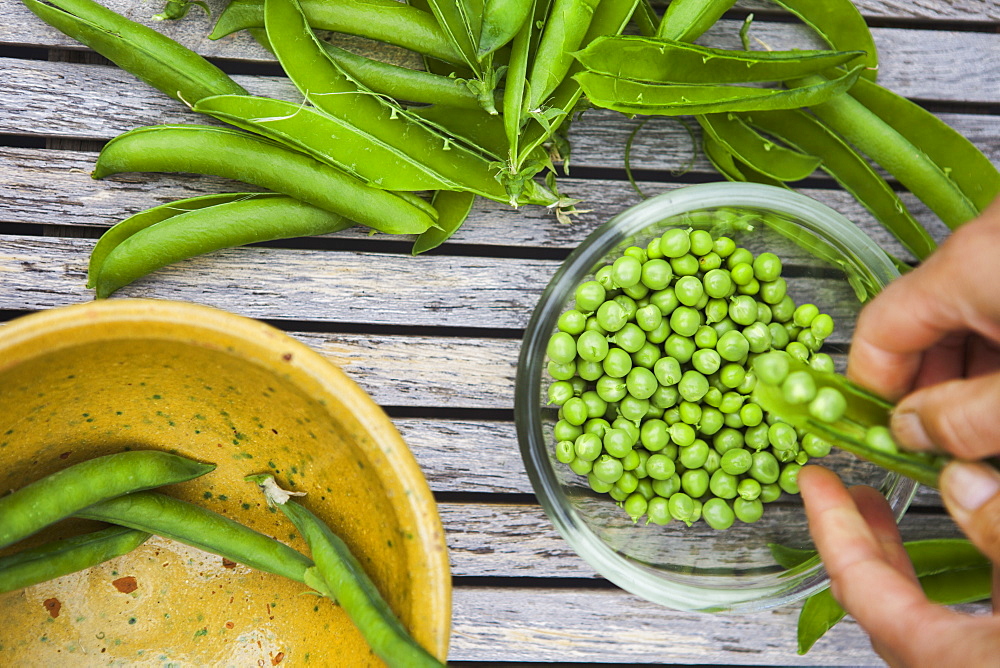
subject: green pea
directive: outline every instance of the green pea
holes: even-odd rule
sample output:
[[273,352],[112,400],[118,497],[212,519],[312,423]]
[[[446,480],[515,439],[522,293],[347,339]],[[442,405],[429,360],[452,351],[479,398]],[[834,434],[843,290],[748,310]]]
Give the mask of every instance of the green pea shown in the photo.
[[579,285],[575,292],[575,302],[578,310],[584,313],[591,313],[595,311],[605,302],[606,296],[606,288],[597,281],[587,281]]
[[641,282],[651,290],[656,291],[664,290],[670,283],[673,276],[673,272],[669,262],[663,259],[658,258],[649,260],[642,265],[641,276]]
[[711,498],[704,502],[702,510],[702,517],[709,526],[716,530],[724,530],[730,528],[735,521],[736,517],[734,511],[726,501],[720,498]]
[[667,339],[671,332],[668,319],[663,318],[658,326],[654,329],[647,332],[647,341],[653,344],[661,344]]
[[724,414],[733,413],[737,413],[742,407],[746,398],[737,392],[730,391],[724,393],[718,409]]
[[678,390],[680,394],[686,401],[695,402],[700,400],[707,392],[709,388],[709,384],[707,378],[701,373],[695,370],[688,370],[683,374],[681,379],[678,384]]
[[830,453],[832,447],[830,443],[812,433],[806,433],[801,440],[801,449],[811,457],[823,457]]
[[756,386],[757,380],[756,373],[749,369],[745,374],[743,379],[740,384],[736,389],[737,392],[744,395],[750,395]]
[[585,331],[594,331],[604,336],[608,335],[608,331],[601,326],[598,321],[596,315],[592,315],[588,317],[585,328]]
[[697,275],[700,269],[700,264],[698,260],[694,255],[687,254],[677,258],[674,258],[669,261],[674,274],[678,276],[693,276]]
[[593,433],[603,439],[605,432],[612,427],[607,420],[603,418],[592,418],[585,423],[583,429],[584,433]]
[[732,362],[738,362],[744,358],[748,353],[750,348],[749,343],[746,338],[741,332],[733,330],[725,333],[720,336],[717,344],[716,349],[723,359]]
[[682,401],[679,405],[680,416],[681,422],[694,426],[698,425],[703,413],[700,403],[686,401]]
[[898,452],[898,448],[888,428],[880,425],[876,425],[868,428],[865,435],[865,443],[871,448],[879,452],[892,453]]
[[754,259],[753,264],[754,274],[757,279],[762,282],[772,281],[780,276],[782,269],[782,264],[779,258],[774,253],[768,252],[763,252]]
[[587,316],[575,309],[569,309],[560,315],[557,321],[557,327],[562,331],[574,336],[580,335],[585,329]]
[[612,490],[614,486],[613,483],[603,481],[598,478],[593,470],[587,474],[588,486],[595,492],[603,494],[608,493]]
[[676,473],[676,467],[674,461],[663,454],[652,454],[646,462],[646,470],[649,476],[655,480],[668,480]]
[[[745,263],[738,263],[730,267],[732,282],[737,286],[742,286],[750,284],[750,282],[755,280],[752,265],[744,262]],[[731,262],[732,258],[728,261]]]
[[794,428],[785,423],[780,422],[776,422],[768,427],[768,436],[770,445],[776,450],[795,450],[797,446],[797,435]]
[[815,304],[807,303],[797,306],[793,314],[793,320],[794,324],[800,327],[805,328],[810,326],[813,319],[820,313],[818,308]]
[[616,332],[622,328],[628,321],[628,314],[619,301],[613,299],[602,303],[597,309],[596,315],[598,324],[605,330],[609,332]]
[[673,289],[669,288],[652,293],[649,297],[650,304],[655,305],[661,312],[662,316],[669,316],[680,304]]
[[720,455],[724,455],[728,451],[734,449],[742,448],[745,442],[743,432],[737,429],[728,427],[724,427],[713,437],[713,446]]
[[646,337],[645,333],[638,325],[633,322],[628,322],[609,339],[611,341],[630,354],[638,351],[646,342]]
[[594,476],[602,482],[610,484],[615,484],[625,472],[621,460],[606,454],[601,456],[594,464],[592,470]]
[[703,467],[709,455],[709,447],[707,443],[700,439],[696,439],[690,444],[680,448],[678,455],[678,460],[686,469],[695,469]]
[[694,369],[702,374],[708,375],[717,371],[721,365],[721,357],[718,352],[712,349],[699,349],[693,353],[691,362]]
[[631,471],[638,478],[645,477],[645,470],[641,476],[637,470],[641,463],[639,452],[633,449],[624,456],[621,460],[624,471]]
[[625,396],[619,403],[618,409],[622,416],[631,421],[637,422],[643,418],[648,413],[650,405],[648,399],[639,399],[630,394]]
[[632,368],[632,360],[629,354],[621,348],[611,348],[602,362],[603,368],[607,375],[618,378],[624,378]]
[[662,252],[660,249],[660,237],[657,236],[650,240],[646,247],[646,255],[649,260],[656,259],[661,259],[664,257]]
[[713,251],[699,257],[700,270],[706,273],[710,271],[719,269],[722,265],[723,261],[719,255]]
[[615,501],[622,504],[629,495],[629,493],[622,490],[616,486],[612,484],[612,489],[608,493],[611,498]]
[[622,475],[615,484],[615,487],[626,494],[630,494],[638,489],[638,479],[631,471],[624,471]]
[[750,325],[756,321],[757,311],[757,302],[751,296],[745,295],[740,295],[735,297],[730,301],[728,315],[736,324],[744,326]]
[[694,335],[702,324],[702,314],[695,309],[687,306],[679,306],[673,310],[670,316],[670,326],[673,332],[684,337],[690,337]]
[[792,371],[785,379],[781,386],[783,399],[787,402],[794,405],[807,403],[812,401],[817,396],[817,389],[813,377],[806,371]]
[[661,496],[656,496],[649,500],[647,507],[647,515],[648,521],[660,526],[668,524],[672,518],[670,514],[668,499]]
[[610,455],[619,459],[623,457],[632,450],[634,441],[631,436],[625,429],[617,428],[612,428],[606,432],[603,438],[603,443],[605,451]]
[[622,288],[630,287],[636,285],[641,280],[642,264],[638,259],[629,255],[624,255],[613,262],[612,269],[612,277],[616,285]]
[[753,259],[753,254],[747,249],[742,247],[738,247],[727,257],[727,266],[731,271],[736,265],[743,264],[752,265]]
[[668,500],[668,509],[672,518],[679,520],[690,526],[695,515],[695,510],[694,503],[690,496],[682,492],[675,492]]
[[705,274],[704,279],[704,291],[711,298],[718,298],[722,299],[728,297],[733,289],[733,281],[729,272],[719,269],[712,269]]
[[680,476],[676,473],[666,480],[653,480],[652,485],[654,492],[658,495],[666,499],[681,490],[680,481]]
[[740,498],[747,500],[752,500],[756,499],[761,495],[762,487],[760,483],[752,478],[744,478],[737,484],[737,492]]
[[[704,310],[705,322],[710,325],[721,321],[728,318],[728,312],[729,306],[727,300],[723,298],[711,298],[706,304]],[[710,329],[717,339],[718,333],[714,328],[705,327],[704,329]],[[701,347],[713,347],[714,343],[711,345],[706,345]]]
[[595,382],[595,390],[600,398],[607,402],[612,403],[618,402],[626,396],[627,392],[627,388],[623,378],[609,375],[603,375]]
[[656,363],[661,357],[661,351],[660,347],[652,343],[647,340],[640,349],[631,355],[634,367],[637,366],[652,370]]
[[578,425],[574,425],[564,420],[558,420],[553,428],[555,440],[560,441],[564,440],[575,441],[578,436],[583,433],[583,429]]
[[607,338],[596,331],[584,331],[575,342],[575,352],[582,360],[590,362],[600,362],[604,360],[608,353],[609,349]]
[[733,505],[733,510],[736,518],[745,523],[755,523],[762,517],[763,511],[763,504],[761,499],[748,500],[741,497],[734,500]]
[[638,309],[638,304],[637,299],[625,294],[620,294],[615,296],[614,296],[612,300],[620,305],[624,311],[627,320],[633,320]]
[[709,489],[714,496],[723,499],[734,499],[737,495],[738,478],[731,474],[720,468],[710,475]]
[[701,256],[713,251],[714,245],[714,240],[711,234],[707,230],[694,229],[689,232],[690,242],[690,252],[695,255]]
[[712,328],[716,331],[717,336],[721,336],[730,331],[738,329],[738,326],[728,315],[721,320],[711,324]]
[[728,413],[724,414],[724,426],[735,429],[739,429],[745,426],[742,421],[738,411],[733,413]]
[[768,325],[768,330],[771,337],[771,345],[773,349],[780,350],[784,350],[788,344],[790,340],[787,330],[782,324],[773,322]]
[[669,435],[667,425],[663,420],[654,418],[643,421],[640,427],[640,441],[645,449],[651,452],[660,452],[669,442]]
[[732,239],[724,236],[716,237],[713,247],[713,251],[723,258],[728,258],[736,249],[736,244]]
[[768,451],[758,451],[753,454],[751,467],[748,472],[752,478],[765,485],[777,482],[780,472],[779,464],[776,458]]
[[800,362],[806,363],[810,356],[810,349],[803,344],[797,341],[792,341],[786,346],[785,351],[791,358]]
[[724,427],[724,415],[716,408],[709,406],[702,408],[701,419],[699,425],[699,432],[706,436],[711,436],[719,432]]
[[812,355],[809,361],[810,367],[818,371],[826,373],[835,373],[835,364],[831,356],[825,353],[817,353]]
[[762,408],[757,403],[747,403],[741,407],[739,413],[741,420],[746,427],[754,427],[762,423],[764,417]]
[[[649,478],[640,476],[639,482],[637,487],[636,492],[642,495],[647,501],[655,497],[655,493],[652,488],[652,480]],[[635,470],[638,472],[639,469]]]
[[711,475],[712,475],[721,468],[721,455],[714,449],[710,448],[706,460],[702,467]]
[[568,464],[576,458],[575,445],[573,441],[559,441],[556,445],[555,454],[558,461],[565,464]]
[[764,503],[770,503],[776,501],[781,497],[782,491],[779,485],[776,483],[761,483],[761,493],[758,500]]
[[639,518],[645,514],[647,510],[648,502],[642,494],[638,493],[631,493],[626,499],[623,505],[625,512],[631,517],[633,521],[638,521]]
[[574,396],[574,391],[572,385],[567,381],[556,381],[550,385],[547,392],[550,404],[555,404],[561,406],[569,399]]
[[649,304],[637,309],[635,319],[636,324],[643,332],[649,332],[659,328],[664,319],[658,307],[652,304]]
[[584,424],[588,418],[587,409],[586,405],[581,398],[574,396],[562,405],[561,412],[563,419],[571,424],[579,426]]
[[752,456],[751,452],[743,448],[733,448],[722,454],[721,465],[721,469],[727,473],[736,476],[748,472],[752,464]]
[[771,304],[772,314],[775,321],[782,323],[792,321],[796,307],[794,302],[791,297],[786,294],[776,304]]
[[698,498],[704,495],[708,491],[709,485],[709,474],[703,469],[690,469],[681,474],[681,487],[684,492],[693,498]]
[[669,336],[664,344],[664,349],[667,354],[675,359],[681,364],[685,364],[690,361],[697,347],[692,339],[682,335],[675,333]]
[[[764,282],[759,285],[758,296],[762,302],[770,306],[778,305],[787,295],[787,281],[783,277],[769,282]],[[773,308],[772,310],[772,318],[773,316]]]
[[810,329],[802,329],[796,336],[796,341],[802,344],[811,352],[817,352],[822,346],[822,340],[816,338]]
[[703,283],[695,276],[690,275],[679,278],[674,285],[674,290],[679,302],[685,306],[694,307],[705,293]]
[[734,362],[723,365],[719,371],[719,380],[722,385],[727,388],[734,389],[741,384],[746,374],[745,368],[739,364]]
[[590,473],[593,467],[593,462],[576,457],[569,465],[571,470],[578,475],[584,476]]
[[613,278],[611,265],[605,265],[596,271],[594,280],[601,284],[605,289],[607,293],[611,293],[617,289],[616,285]]
[[709,379],[711,387],[702,400],[708,407],[718,408],[721,403],[723,395],[721,389],[713,384],[718,378],[718,374],[710,374]]
[[560,364],[564,364],[572,362],[576,356],[576,342],[572,335],[565,332],[560,331],[551,336],[547,345],[547,355],[553,361]]
[[594,461],[601,455],[603,448],[603,443],[601,437],[591,433],[583,432],[576,440],[574,444],[575,456],[587,461]]
[[690,236],[683,229],[676,228],[665,231],[660,238],[660,251],[668,258],[677,258],[689,253],[691,246]]
[[822,340],[830,336],[834,329],[834,322],[831,316],[824,313],[820,313],[814,317],[810,325],[810,329],[812,333],[818,340]]
[[817,392],[815,397],[809,404],[808,410],[811,416],[828,423],[834,422],[840,419],[846,411],[847,405],[847,401],[841,392],[832,387],[822,387]]
[[748,343],[750,353],[763,353],[769,350],[772,345],[770,331],[764,323],[758,321],[744,328],[742,332]]
[[682,422],[678,422],[669,426],[671,440],[677,445],[681,447],[689,446],[694,443],[696,437],[695,430],[689,425]]
[[749,427],[744,431],[744,438],[746,447],[756,450],[762,450],[766,448],[770,445],[768,437],[769,430],[769,426],[766,422],[762,422],[755,426]]
[[799,472],[802,467],[797,463],[789,463],[784,466],[779,474],[778,485],[785,492],[791,494],[799,494],[799,488],[797,480]]
[[741,295],[752,296],[758,295],[760,288],[760,284],[755,277],[750,280],[750,281],[743,285],[737,285],[737,293]]

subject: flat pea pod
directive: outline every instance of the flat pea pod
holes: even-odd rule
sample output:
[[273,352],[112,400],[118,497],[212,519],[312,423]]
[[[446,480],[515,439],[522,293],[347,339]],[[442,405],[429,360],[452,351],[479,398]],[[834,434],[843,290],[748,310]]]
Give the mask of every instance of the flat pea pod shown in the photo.
[[[366,37],[402,47],[456,64],[461,63],[462,59],[429,12],[392,0],[339,0],[333,3],[320,0],[302,0],[302,7],[312,28]],[[239,30],[265,27],[264,0],[233,0],[221,12],[209,39],[216,40]]]
[[589,71],[626,79],[656,83],[716,84],[730,84],[785,81],[823,72],[830,68],[847,64],[865,54],[860,51],[836,51],[822,50],[800,51],[745,51],[711,48],[668,39],[626,35],[598,38],[574,56]]
[[262,137],[226,128],[190,125],[141,127],[118,136],[105,145],[98,157],[93,176],[98,179],[120,172],[183,172],[204,173],[239,180],[282,193],[385,233],[400,234],[417,234],[433,226],[435,213],[422,208],[392,192],[370,187],[351,175]]
[[[783,182],[758,172],[751,166],[741,162],[731,151],[716,138],[707,132],[702,138],[703,151],[715,169],[727,179],[733,181],[762,183],[779,187],[787,187]],[[696,117],[700,122],[703,116]]]
[[286,196],[276,196],[271,198],[238,200],[198,209],[174,216],[138,231],[126,238],[107,254],[96,276],[95,286],[97,299],[106,298],[115,291],[156,270],[185,259],[227,248],[278,239],[333,233],[353,226],[352,222],[338,215]]
[[193,107],[194,111],[205,114],[239,128],[261,135],[340,169],[360,179],[370,186],[386,190],[411,191],[446,189],[461,189],[459,185],[435,173],[417,160],[337,117],[308,106],[265,97],[227,95],[204,98]]
[[520,30],[531,14],[534,3],[533,0],[485,0],[481,31],[479,35],[477,55],[480,59],[510,42]]
[[462,60],[478,77],[482,72],[478,55],[478,44],[481,28],[484,0],[428,0],[429,7],[436,20],[456,51],[462,56]]
[[323,41],[322,46],[330,57],[345,73],[363,86],[375,92],[412,103],[425,104],[438,104],[454,108],[469,109],[481,109],[478,95],[472,91],[465,80],[392,64],[358,55]]
[[728,114],[707,114],[696,117],[699,123],[705,131],[743,162],[753,166],[756,171],[779,181],[795,181],[803,179],[813,174],[823,161],[819,157],[783,146],[761,135],[736,116]]
[[511,154],[510,159],[515,161],[518,151],[518,139],[526,117],[527,109],[527,99],[525,95],[529,65],[535,53],[541,33],[541,28],[553,0],[535,0],[532,4],[532,17],[522,24],[521,28],[512,41],[511,55],[503,95],[503,124]]
[[289,578],[295,581],[305,583],[305,571],[314,565],[312,560],[277,540],[205,508],[160,493],[143,491],[116,497],[88,507],[75,513],[78,518],[108,522],[171,539],[220,556],[255,569]]
[[873,82],[861,79],[850,89],[849,94],[885,122],[890,124],[909,142],[943,170],[948,177],[974,205],[981,212],[1000,194],[1000,172],[986,156],[965,137],[930,112],[909,100]]
[[83,461],[51,474],[0,498],[0,548],[10,545],[95,503],[126,493],[187,481],[212,471],[216,467],[166,452],[151,450],[137,450],[102,456]]
[[657,36],[689,42],[696,39],[717,22],[719,18],[735,4],[735,0],[672,0],[658,26]]
[[553,0],[552,4],[539,41],[528,76],[528,108],[532,110],[540,108],[567,75],[573,62],[573,54],[583,43],[598,4],[598,0]]
[[412,254],[416,255],[435,248],[443,243],[453,235],[466,220],[472,208],[476,195],[468,192],[438,191],[434,194],[431,203],[438,212],[438,227],[429,229],[419,235],[413,245]]
[[744,121],[807,153],[824,156],[821,167],[869,210],[876,219],[919,259],[923,259],[936,249],[937,244],[926,228],[917,221],[893,189],[877,171],[836,133],[818,119],[800,110],[773,110],[740,115]]
[[672,116],[721,112],[741,112],[818,106],[845,93],[856,80],[864,66],[860,65],[833,80],[825,80],[806,87],[791,89],[756,88],[736,85],[680,85],[639,82],[589,71],[579,73],[574,77],[581,85],[586,96],[594,105],[627,114]]
[[72,573],[87,569],[130,552],[144,542],[151,535],[141,531],[115,526],[90,533],[54,541],[32,548],[23,550],[0,558],[0,594],[25,588]]
[[[315,566],[305,572],[306,584],[338,602],[364,637],[375,654],[391,667],[435,667],[443,665],[412,638],[366,573],[363,567],[344,542],[330,530],[328,526],[302,505],[290,500],[279,502],[268,496],[269,501],[275,504],[292,522],[309,545]],[[260,483],[262,476],[250,476],[250,480]]]
[[127,238],[144,229],[167,219],[187,212],[240,200],[257,199],[283,196],[278,193],[223,193],[184,199],[144,210],[119,222],[104,232],[91,252],[88,270],[87,288],[95,288],[97,278],[105,259],[109,253]]
[[509,195],[496,178],[497,168],[485,158],[453,142],[450,138],[414,121],[399,107],[389,105],[356,84],[331,60],[308,25],[297,0],[265,0],[265,22],[270,40],[280,63],[292,81],[308,101],[327,114],[334,116],[380,140],[384,144],[453,183],[461,183],[462,187],[497,201],[506,202]]
[[[816,116],[893,176],[905,187],[928,206],[947,226],[953,229],[977,216],[980,211],[949,177],[945,171],[894,127],[895,120],[888,123],[851,95],[839,95],[807,105]],[[819,74],[788,82],[793,86],[820,86],[826,78]]]
[[656,13],[652,6],[650,0],[640,0],[632,18],[636,25],[640,34],[647,37],[656,35],[660,21],[660,17]]
[[204,97],[222,94],[246,94],[245,90],[223,72],[196,53],[158,32],[128,19],[90,0],[52,0],[53,7],[34,0],[22,0],[26,7],[50,25],[93,49],[130,73],[174,99],[191,104]]
[[865,62],[868,68],[860,75],[864,79],[874,81],[877,75],[878,61],[877,49],[871,32],[864,18],[851,0],[826,0],[819,2],[812,0],[772,0],[778,5],[795,15],[811,28],[835,50],[860,50],[865,52]]
[[409,108],[407,112],[421,121],[446,133],[469,146],[475,151],[496,160],[501,160],[508,154],[509,145],[503,131],[504,120],[498,116],[489,114],[480,108],[474,109],[455,108],[442,105],[431,105]]

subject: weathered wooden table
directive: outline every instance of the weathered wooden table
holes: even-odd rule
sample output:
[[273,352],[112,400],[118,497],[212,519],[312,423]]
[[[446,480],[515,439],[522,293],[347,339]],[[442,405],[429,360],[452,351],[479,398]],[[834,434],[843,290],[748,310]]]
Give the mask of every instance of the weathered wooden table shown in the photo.
[[[445,247],[421,257],[410,257],[408,241],[356,232],[235,249],[177,264],[120,291],[116,296],[184,300],[216,306],[272,323],[315,348],[341,367],[387,410],[415,453],[436,496],[447,533],[455,588],[450,660],[455,664],[636,663],[778,665],[880,664],[861,629],[848,618],[802,658],[794,652],[797,607],[741,616],[682,613],[661,608],[609,585],[568,548],[537,505],[523,469],[514,432],[512,405],[519,340],[539,293],[563,257],[598,224],[640,199],[625,178],[623,155],[625,141],[637,122],[612,113],[591,110],[573,128],[572,176],[559,179],[564,193],[584,200],[588,211],[566,226],[537,206],[517,210],[480,200],[465,227]],[[136,211],[183,197],[244,189],[238,183],[202,176],[131,174],[96,182],[89,177],[99,147],[118,133],[146,124],[206,121],[43,24],[16,0],[4,0],[0,25],[0,319],[92,299],[84,284],[89,251],[104,228]],[[880,83],[923,104],[968,137],[995,162],[1000,162],[1000,4],[995,0],[857,0],[872,27],[882,60]],[[244,33],[209,42],[210,22],[195,9],[183,22],[160,23],[150,20],[163,4],[152,0],[106,0],[107,6],[165,32],[218,63],[252,93],[298,99],[273,59]],[[654,118],[638,133],[631,163],[647,196],[693,182],[719,180],[678,121]],[[755,12],[751,36],[776,49],[812,44],[805,30],[785,20],[763,0],[744,0],[703,40],[715,46],[739,47],[737,32],[747,11]],[[850,196],[822,177],[806,181],[802,190],[849,216],[894,254],[906,255]],[[921,491],[903,526],[908,538],[941,532],[949,524],[935,495]],[[917,217],[928,224],[934,217],[914,202]]]

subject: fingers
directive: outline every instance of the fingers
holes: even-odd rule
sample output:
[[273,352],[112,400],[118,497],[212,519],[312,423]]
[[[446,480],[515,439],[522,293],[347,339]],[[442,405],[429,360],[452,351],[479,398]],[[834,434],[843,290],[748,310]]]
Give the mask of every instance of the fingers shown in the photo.
[[913,388],[926,351],[954,332],[975,332],[992,341],[1000,341],[1000,295],[986,278],[994,273],[1000,244],[1000,204],[995,203],[977,219],[961,227],[929,258],[915,270],[893,282],[861,311],[854,335],[848,368],[852,379],[895,401]]
[[946,451],[962,459],[979,459],[992,454],[1000,453],[1000,421],[997,409],[1000,404],[1000,370],[991,374],[939,383],[917,390],[903,399],[893,411],[890,426],[895,437],[905,448],[922,451],[936,449]]
[[912,563],[903,545],[894,514],[889,504],[883,495],[874,488],[866,486],[854,486],[848,490],[862,518],[871,530],[881,548],[885,559],[893,568],[902,574],[907,575],[917,582]]
[[995,563],[1000,563],[1000,473],[993,467],[983,463],[954,462],[945,467],[940,478],[942,498],[949,512],[963,531],[982,553]]

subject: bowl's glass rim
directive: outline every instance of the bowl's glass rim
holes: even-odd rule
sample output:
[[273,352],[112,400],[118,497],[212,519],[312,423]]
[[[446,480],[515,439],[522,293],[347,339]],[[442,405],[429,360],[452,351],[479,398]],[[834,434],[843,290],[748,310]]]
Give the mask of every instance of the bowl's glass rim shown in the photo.
[[[819,562],[774,587],[739,590],[710,589],[651,577],[648,572],[607,546],[566,508],[554,502],[560,488],[542,448],[532,447],[532,443],[545,443],[535,409],[541,386],[540,356],[560,312],[564,300],[551,298],[565,275],[585,275],[610,248],[655,222],[693,210],[733,206],[765,209],[794,218],[802,227],[822,236],[830,245],[862,267],[883,287],[900,274],[895,265],[879,245],[847,218],[821,202],[791,190],[762,184],[722,182],[685,186],[650,198],[616,215],[593,231],[565,260],[544,289],[528,323],[519,356],[515,396],[515,422],[521,454],[529,479],[546,514],[573,549],[603,576],[624,589],[649,600],[675,609],[708,611],[755,612],[792,603],[827,587],[830,580]],[[882,488],[899,522],[917,489],[915,481],[891,473]]]

